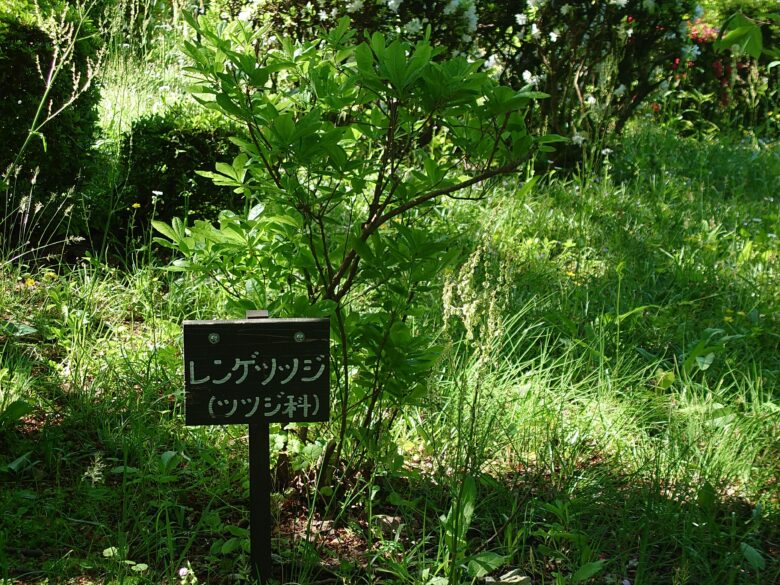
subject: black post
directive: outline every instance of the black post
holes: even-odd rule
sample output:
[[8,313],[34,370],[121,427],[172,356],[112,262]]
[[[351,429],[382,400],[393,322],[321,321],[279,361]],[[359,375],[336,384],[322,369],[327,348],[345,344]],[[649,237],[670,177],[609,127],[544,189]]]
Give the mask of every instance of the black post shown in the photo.
[[[261,421],[249,423],[249,474],[250,496],[250,558],[253,577],[259,577],[261,583],[265,585],[270,581],[272,560],[271,555],[272,516],[271,511],[270,438],[269,422]],[[260,319],[268,317],[268,310],[250,311],[246,313],[246,319]]]
[[269,423],[263,422],[249,423],[250,525],[250,540],[251,562],[253,576],[260,578],[261,583],[265,584],[269,582],[271,574],[271,535],[272,531],[270,453],[270,438]]

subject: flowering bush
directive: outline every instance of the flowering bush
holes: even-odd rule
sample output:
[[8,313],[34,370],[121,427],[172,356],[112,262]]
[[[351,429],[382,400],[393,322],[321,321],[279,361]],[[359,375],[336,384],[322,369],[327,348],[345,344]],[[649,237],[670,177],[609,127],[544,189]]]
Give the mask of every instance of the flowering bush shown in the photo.
[[403,0],[253,0],[245,4],[231,3],[232,12],[222,5],[223,18],[235,17],[260,23],[271,22],[273,30],[299,39],[307,38],[317,26],[331,26],[339,16],[349,16],[358,32],[378,30],[391,31],[413,39],[426,35],[428,26],[432,42],[454,54],[464,53],[484,60],[484,67],[516,88],[531,85],[550,95],[529,121],[534,127],[571,137],[580,144],[602,138],[606,133],[620,130],[642,102],[671,74],[667,65],[689,45],[687,22],[694,13],[694,2],[690,0],[661,1],[649,0],[601,0],[593,2],[579,2],[571,0],[522,0],[515,2],[476,0],[430,0],[426,2]]
[[[771,66],[769,62],[773,57],[762,48],[777,46],[780,39],[780,29],[769,8],[755,4],[724,4],[719,11],[707,12],[690,22],[688,34],[691,44],[681,57],[668,64],[675,76],[668,97],[675,101],[676,121],[692,131],[700,131],[704,128],[750,128],[760,133],[776,134],[780,128],[780,96],[778,92],[778,69]],[[740,11],[730,15],[726,12],[735,6],[751,10],[747,16]]]
[[658,2],[651,0],[614,0],[594,2],[573,2],[565,0],[527,0],[524,9],[518,10],[518,3],[490,2],[480,3],[480,21],[486,30],[479,35],[480,48],[501,66],[501,77],[515,85],[531,84],[552,97],[540,103],[538,123],[554,132],[572,137],[573,146],[601,143],[609,133],[619,132],[644,100],[656,90],[670,74],[664,65],[680,54],[687,43],[687,21],[694,4],[688,1]]

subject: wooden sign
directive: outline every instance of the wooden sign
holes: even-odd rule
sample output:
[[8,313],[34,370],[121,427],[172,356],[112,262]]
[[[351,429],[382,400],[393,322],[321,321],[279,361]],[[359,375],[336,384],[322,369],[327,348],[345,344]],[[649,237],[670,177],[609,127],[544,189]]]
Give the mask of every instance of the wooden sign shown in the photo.
[[245,319],[228,321],[185,321],[183,325],[185,378],[185,421],[187,425],[245,424],[256,422],[325,422],[329,417],[329,319]]
[[228,321],[187,321],[183,322],[185,382],[185,423],[192,425],[248,424],[249,434],[250,534],[250,554],[254,574],[264,585],[271,581],[271,539],[273,519],[271,514],[270,439],[269,422],[326,422],[329,418],[329,319],[268,319],[266,311],[247,311],[247,319]]

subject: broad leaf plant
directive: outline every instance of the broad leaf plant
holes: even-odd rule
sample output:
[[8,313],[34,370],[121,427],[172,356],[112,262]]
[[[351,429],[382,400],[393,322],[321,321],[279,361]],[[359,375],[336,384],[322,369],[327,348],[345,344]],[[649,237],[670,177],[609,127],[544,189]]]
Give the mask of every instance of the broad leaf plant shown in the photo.
[[[200,103],[240,123],[245,132],[233,139],[241,152],[231,163],[217,164],[214,172],[202,173],[244,197],[245,209],[221,211],[217,226],[207,221],[155,223],[161,243],[181,253],[173,268],[201,274],[226,291],[236,312],[249,308],[267,308],[272,316],[329,316],[331,321],[334,416],[323,468],[349,473],[367,461],[398,465],[398,451],[385,435],[404,407],[424,399],[428,375],[439,354],[434,332],[424,325],[437,275],[459,258],[455,235],[441,228],[444,199],[480,200],[501,177],[525,171],[536,152],[550,150],[558,136],[531,137],[524,121],[533,99],[546,97],[527,88],[517,91],[502,85],[481,70],[483,64],[461,57],[445,58],[425,39],[413,45],[378,33],[359,43],[346,19],[314,41],[297,43],[282,37],[270,43],[268,30],[257,30],[241,22],[211,22],[203,17],[189,20],[199,41],[185,43],[185,50],[192,62],[193,94]],[[342,454],[354,454],[347,462]]]

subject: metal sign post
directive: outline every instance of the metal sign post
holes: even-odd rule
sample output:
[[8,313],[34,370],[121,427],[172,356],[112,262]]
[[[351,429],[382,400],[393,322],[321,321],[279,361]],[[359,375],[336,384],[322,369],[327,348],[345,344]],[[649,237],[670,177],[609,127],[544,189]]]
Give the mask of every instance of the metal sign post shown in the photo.
[[250,547],[252,568],[263,584],[271,577],[271,539],[272,527],[269,422],[326,422],[329,417],[329,319],[268,319],[266,311],[248,311],[246,319],[229,321],[184,321],[185,421],[187,425],[249,424],[250,522]]

